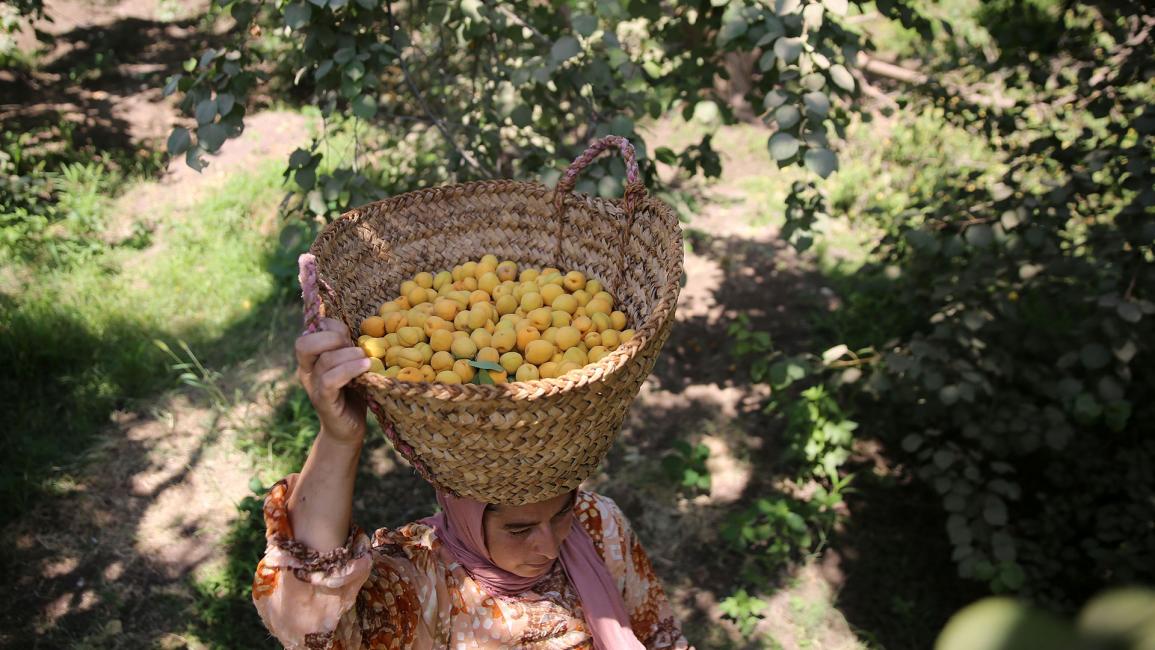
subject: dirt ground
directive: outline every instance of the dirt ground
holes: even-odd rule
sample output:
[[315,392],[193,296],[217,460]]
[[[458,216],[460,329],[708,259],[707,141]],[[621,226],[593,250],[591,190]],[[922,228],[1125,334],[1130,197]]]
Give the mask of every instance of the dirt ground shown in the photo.
[[[16,559],[17,574],[6,577],[0,647],[201,647],[183,634],[195,597],[189,584],[220,569],[224,540],[256,469],[248,455],[237,448],[237,436],[268,415],[293,379],[290,352],[298,316],[294,304],[277,312],[275,333],[261,354],[236,368],[223,368],[226,392],[242,387],[246,399],[228,409],[215,408],[192,390],[176,390],[130,410],[117,411],[65,494],[0,528],[0,541]],[[797,257],[769,227],[751,225],[749,207],[741,201],[741,180],[766,171],[761,161],[725,159],[726,176],[708,190],[713,199],[693,221],[693,250],[686,255],[687,282],[679,302],[676,327],[657,367],[635,404],[619,443],[590,486],[614,497],[634,520],[698,647],[744,646],[735,628],[718,609],[729,576],[718,576],[712,558],[723,508],[760,489],[777,461],[774,434],[760,410],[766,389],[737,381],[726,345],[725,324],[739,312],[749,313],[756,329],[772,331],[779,347],[806,342],[808,312],[837,307],[811,261]],[[173,106],[159,97],[162,80],[205,41],[192,20],[201,5],[145,1],[89,3],[59,0],[46,3],[58,44],[40,57],[47,73],[0,72],[0,120],[54,115],[57,110],[78,124],[82,137],[123,147],[156,147],[178,118]],[[848,567],[876,544],[870,529],[785,577],[759,627],[783,648],[865,648],[841,607],[846,595],[867,607],[876,596],[847,580]],[[176,164],[155,181],[138,185],[118,201],[124,215],[144,215],[159,202],[189,202],[215,190],[229,174],[270,158],[282,159],[308,137],[309,123],[297,114],[268,112],[248,117],[244,136],[227,144],[202,175]],[[432,500],[427,489],[380,440],[367,451],[356,509],[363,526],[394,525],[424,514]],[[655,461],[675,438],[708,444],[713,483],[709,494],[688,500],[652,481]],[[68,81],[67,70],[92,64],[93,31],[118,44],[111,64],[92,83]]]

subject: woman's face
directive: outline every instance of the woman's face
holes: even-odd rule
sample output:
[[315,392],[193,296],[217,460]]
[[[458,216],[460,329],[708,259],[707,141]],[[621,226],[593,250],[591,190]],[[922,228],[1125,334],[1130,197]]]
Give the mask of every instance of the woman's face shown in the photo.
[[483,519],[483,527],[487,549],[495,565],[518,576],[530,578],[544,575],[558,556],[561,546],[570,530],[572,522],[572,513],[576,492],[571,491],[543,502],[518,506],[507,506],[493,505],[487,507]]

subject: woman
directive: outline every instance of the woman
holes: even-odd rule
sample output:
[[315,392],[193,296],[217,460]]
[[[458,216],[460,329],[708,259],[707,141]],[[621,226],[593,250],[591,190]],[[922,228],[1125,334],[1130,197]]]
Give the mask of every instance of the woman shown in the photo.
[[606,497],[576,489],[542,502],[518,506],[487,505],[438,492],[443,513],[395,529],[379,529],[370,538],[350,522],[354,479],[366,428],[366,403],[345,385],[370,367],[360,348],[350,346],[347,330],[342,322],[325,318],[321,330],[297,339],[298,374],[319,416],[321,428],[302,470],[274,485],[265,502],[268,548],[255,573],[253,600],[268,629],[288,648],[595,648],[599,650],[688,647],[646,555],[617,506]]

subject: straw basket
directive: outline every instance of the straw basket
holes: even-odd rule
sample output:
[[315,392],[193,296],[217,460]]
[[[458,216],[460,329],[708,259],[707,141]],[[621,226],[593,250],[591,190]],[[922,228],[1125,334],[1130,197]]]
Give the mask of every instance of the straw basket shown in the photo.
[[[362,392],[396,449],[434,486],[481,502],[515,505],[542,501],[572,489],[594,472],[618,433],[630,405],[670,331],[684,262],[679,222],[669,205],[648,196],[641,182],[632,146],[624,138],[609,136],[597,141],[572,164],[553,191],[541,183],[500,180],[452,185],[408,193],[351,210],[326,227],[301,261],[308,323],[314,328],[321,315],[341,320],[356,334],[361,321],[399,293],[400,283],[421,271],[436,272],[490,253],[526,265],[580,271],[603,282],[635,331],[635,337],[601,360],[557,378],[495,385],[458,385],[405,382],[366,372],[351,383]],[[626,161],[627,181],[623,200],[609,200],[571,193],[578,173],[606,148],[618,149]]]

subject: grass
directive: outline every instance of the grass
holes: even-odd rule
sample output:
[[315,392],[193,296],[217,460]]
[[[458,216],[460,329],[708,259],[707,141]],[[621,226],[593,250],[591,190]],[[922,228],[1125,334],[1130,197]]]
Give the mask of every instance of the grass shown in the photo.
[[[256,337],[240,335],[235,326],[243,321],[250,333],[260,333],[263,325],[255,311],[275,293],[274,283],[264,267],[274,244],[250,226],[251,215],[279,199],[279,165],[272,161],[249,174],[240,175],[187,211],[165,211],[160,214],[159,244],[144,251],[122,248],[106,249],[73,266],[30,269],[34,280],[12,295],[0,295],[0,350],[12,370],[0,378],[0,406],[7,414],[10,434],[0,444],[0,513],[7,518],[23,512],[39,496],[66,493],[84,449],[115,409],[131,408],[133,402],[172,384],[169,360],[152,342],[186,340],[210,366],[250,356],[260,343]],[[66,193],[59,203],[85,205],[89,198]]]

